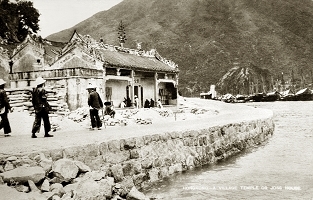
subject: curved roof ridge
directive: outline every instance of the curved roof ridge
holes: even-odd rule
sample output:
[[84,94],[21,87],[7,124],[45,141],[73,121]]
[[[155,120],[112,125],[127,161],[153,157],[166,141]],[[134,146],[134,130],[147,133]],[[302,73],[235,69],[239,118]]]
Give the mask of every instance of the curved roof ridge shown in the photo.
[[[132,55],[136,55],[140,57],[144,57],[151,58],[155,57],[156,58],[161,62],[175,69],[178,69],[178,65],[173,61],[165,58],[160,55],[157,51],[156,49],[152,49],[149,51],[140,50],[136,49],[126,48],[118,46],[111,45],[109,44],[105,44],[102,42],[100,43],[98,42],[89,35],[86,35],[86,37],[90,38],[91,42],[95,42],[91,44],[94,44],[98,46],[94,47],[91,46],[91,48],[95,48],[99,47],[101,49],[111,51],[116,51],[120,53],[127,53]],[[80,38],[82,42],[87,43],[85,39],[84,41],[84,37],[75,30],[70,40],[70,42],[73,38],[75,34]]]

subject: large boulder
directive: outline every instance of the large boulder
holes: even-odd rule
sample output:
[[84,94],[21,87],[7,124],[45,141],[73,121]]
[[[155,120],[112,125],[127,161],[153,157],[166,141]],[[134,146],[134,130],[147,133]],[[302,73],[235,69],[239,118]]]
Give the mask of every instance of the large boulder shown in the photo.
[[105,199],[105,198],[104,194],[101,193],[100,186],[97,182],[91,179],[87,179],[87,180],[82,181],[77,185],[76,192],[76,198],[79,199]]
[[69,184],[64,187],[66,194],[70,192],[74,194],[74,199],[87,199],[85,200],[92,199],[111,199],[112,197],[112,188],[114,184],[114,179],[111,177],[104,178],[98,181],[95,181],[93,175],[92,177],[90,174],[86,175],[80,179],[75,179],[77,182],[73,184]]
[[38,166],[30,167],[25,166],[21,166],[9,171],[4,172],[0,174],[3,178],[3,181],[7,183],[11,181],[12,180],[21,184],[26,183],[30,180],[34,182],[35,183],[37,183],[42,180],[45,176],[45,172],[43,168]]
[[52,164],[52,172],[54,176],[55,177],[61,182],[68,182],[75,178],[77,176],[79,169],[75,163],[71,160],[67,159],[60,159],[58,160]]
[[79,171],[80,172],[84,172],[82,173],[89,172],[91,171],[90,167],[83,163],[84,162],[78,161],[74,161],[74,164],[78,167]]

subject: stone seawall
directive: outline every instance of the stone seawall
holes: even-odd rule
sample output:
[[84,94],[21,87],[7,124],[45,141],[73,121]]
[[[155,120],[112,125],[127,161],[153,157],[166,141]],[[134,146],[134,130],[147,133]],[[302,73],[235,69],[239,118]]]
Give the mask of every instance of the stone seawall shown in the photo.
[[[67,147],[20,155],[1,156],[0,161],[0,182],[16,187],[22,185],[18,191],[26,192],[38,190],[37,194],[45,199],[57,196],[63,199],[97,199],[118,197],[128,199],[144,199],[143,193],[137,192],[136,188],[144,188],[152,183],[180,172],[207,164],[213,163],[233,155],[247,148],[260,144],[265,141],[273,134],[274,124],[271,116],[267,118],[230,123],[218,126],[206,126],[193,130],[186,130],[174,131],[107,141]],[[34,170],[28,170],[28,174],[12,173],[12,171],[23,170],[38,167]]]

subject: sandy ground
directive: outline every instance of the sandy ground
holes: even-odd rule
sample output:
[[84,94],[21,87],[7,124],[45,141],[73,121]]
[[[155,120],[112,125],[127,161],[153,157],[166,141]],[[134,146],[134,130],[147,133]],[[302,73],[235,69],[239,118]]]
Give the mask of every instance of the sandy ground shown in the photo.
[[[13,113],[9,113],[9,119],[12,130],[11,137],[3,137],[3,130],[0,130],[0,155],[17,155],[46,150],[64,148],[70,146],[76,146],[93,143],[98,143],[110,140],[134,137],[162,133],[166,132],[197,129],[219,125],[272,117],[272,111],[263,109],[255,108],[241,104],[230,104],[218,101],[193,98],[180,98],[179,103],[178,110],[185,112],[174,114],[167,117],[156,116],[156,112],[148,109],[142,109],[137,112],[137,117],[144,118],[148,118],[152,119],[152,124],[147,125],[137,124],[133,120],[129,120],[128,125],[124,126],[119,125],[115,126],[107,126],[102,128],[102,130],[89,130],[90,123],[89,119],[79,123],[65,117],[50,117],[51,123],[57,123],[60,128],[54,132],[50,132],[55,136],[52,138],[44,138],[43,125],[40,132],[36,135],[39,137],[35,139],[31,138],[31,130],[34,119],[34,117],[25,112],[14,111]],[[206,110],[201,114],[194,114],[190,112],[193,109],[201,109]],[[116,118],[121,118],[122,110],[117,110]]]

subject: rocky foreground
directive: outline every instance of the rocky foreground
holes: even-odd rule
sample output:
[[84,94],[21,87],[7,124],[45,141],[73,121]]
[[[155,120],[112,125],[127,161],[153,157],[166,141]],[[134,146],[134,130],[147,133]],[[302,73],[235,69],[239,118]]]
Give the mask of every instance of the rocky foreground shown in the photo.
[[[185,122],[192,122],[191,126],[196,122],[203,118],[211,119],[212,125],[228,121],[233,119],[234,112],[241,110],[243,112],[241,107],[229,109],[230,107],[224,103],[211,101],[210,103],[197,100],[181,99],[178,108],[164,109],[117,110],[116,119],[111,119],[104,116],[105,126],[101,132],[85,132],[89,127],[89,122],[88,109],[83,108],[75,111],[66,116],[51,116],[55,131],[55,137],[48,140],[31,139],[29,131],[34,117],[18,111],[10,114],[9,119],[11,123],[13,132],[12,137],[6,138],[0,138],[3,142],[0,148],[0,199],[119,199],[148,199],[144,194],[137,190],[139,184],[145,180],[145,175],[139,174],[133,179],[126,179],[122,176],[133,171],[134,174],[142,168],[144,164],[136,166],[102,166],[100,170],[91,170],[87,162],[74,161],[65,155],[60,155],[56,151],[53,156],[60,159],[53,159],[40,152],[45,150],[57,148],[63,145],[70,146],[84,144],[99,140],[119,138],[120,131],[135,130],[129,132],[135,136],[159,128],[160,129],[180,121],[186,124]],[[253,118],[249,109],[239,120],[242,120]],[[133,144],[130,142],[125,145],[130,148]],[[182,171],[182,169],[171,168],[174,171]],[[258,112],[254,112],[254,117],[258,118]],[[151,173],[148,175],[153,178],[155,174]],[[117,160],[120,158],[109,158],[112,160]],[[250,112],[250,118],[245,115]],[[181,125],[182,130],[187,127]],[[135,153],[131,156],[136,157]],[[66,137],[69,135],[75,137]],[[120,148],[119,145],[114,148]],[[125,138],[125,134],[121,134]]]
[[[34,158],[37,163],[27,157],[23,157],[20,159],[14,156],[9,157],[1,162],[5,162],[4,167],[0,167],[0,171],[3,171],[0,176],[0,187],[1,195],[0,199],[19,199],[23,200],[30,199],[38,200],[55,199],[60,199],[64,200],[71,199],[147,199],[143,193],[139,192],[133,184],[126,180],[115,184],[114,175],[106,173],[106,170],[97,171],[93,171],[86,165],[79,161],[73,161],[69,159],[60,159],[54,162],[50,159],[45,158],[45,157],[42,153]],[[119,172],[110,172],[114,174]]]

